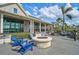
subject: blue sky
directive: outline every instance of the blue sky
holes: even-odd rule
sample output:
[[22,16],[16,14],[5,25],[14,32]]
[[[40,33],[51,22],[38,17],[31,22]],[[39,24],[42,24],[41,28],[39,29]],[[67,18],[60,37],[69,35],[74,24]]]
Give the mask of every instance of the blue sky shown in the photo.
[[[72,6],[76,10],[71,12],[70,14],[74,14],[75,13],[76,16],[78,14],[79,7],[78,6],[79,6],[79,4],[78,3],[71,3],[70,5],[69,3],[22,3],[22,5],[25,10],[27,14],[31,15],[31,16],[36,17],[44,21],[51,23],[51,22],[55,22],[57,18],[57,17],[61,17],[61,12],[57,8],[61,6],[65,6],[66,7]],[[78,24],[79,23],[79,20],[78,20],[79,18],[78,17],[73,19],[72,21],[71,20],[67,20],[67,22],[68,24]],[[52,14],[52,12],[54,13]],[[53,10],[53,11],[52,11]],[[76,20],[75,19],[76,19]],[[75,21],[74,20],[75,20]]]

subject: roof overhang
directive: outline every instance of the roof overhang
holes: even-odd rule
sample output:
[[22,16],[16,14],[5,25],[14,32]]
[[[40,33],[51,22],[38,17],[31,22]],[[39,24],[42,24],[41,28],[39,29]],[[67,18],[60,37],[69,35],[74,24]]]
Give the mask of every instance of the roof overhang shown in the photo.
[[33,20],[35,22],[41,23],[39,22],[46,24],[51,25],[51,24],[43,21],[39,19],[28,15],[26,16],[22,16],[17,14],[11,13],[1,10],[0,9],[0,13],[6,16],[7,17],[9,17],[22,20],[30,20],[28,21]]
[[0,9],[0,13],[8,17],[14,18],[22,20],[32,20],[30,18],[26,16],[27,17],[23,16],[17,14],[11,13],[1,10]]
[[32,17],[28,15],[27,16],[23,16],[13,13],[8,12],[1,10],[0,9],[0,13],[7,17],[9,17],[22,20],[30,20],[28,21],[33,20],[35,22],[42,22],[36,18]]
[[2,7],[12,4],[17,4],[24,13],[26,16],[22,16],[17,14],[12,13],[1,10],[0,9],[0,13],[4,14],[5,16],[9,17],[13,18],[11,17],[23,20],[30,20],[28,21],[33,20],[35,22],[36,22],[40,23],[41,21],[41,23],[51,25],[50,23],[46,22],[43,21],[37,18],[26,14],[24,9],[23,8],[21,4],[17,3],[6,3],[1,5],[0,6],[1,7]]

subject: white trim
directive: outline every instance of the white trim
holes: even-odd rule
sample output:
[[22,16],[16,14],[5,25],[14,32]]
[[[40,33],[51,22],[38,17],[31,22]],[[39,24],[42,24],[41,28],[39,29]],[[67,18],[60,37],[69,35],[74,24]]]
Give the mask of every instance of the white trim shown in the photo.
[[24,14],[25,12],[26,17],[27,15],[23,7],[20,3],[16,3],[22,10]]

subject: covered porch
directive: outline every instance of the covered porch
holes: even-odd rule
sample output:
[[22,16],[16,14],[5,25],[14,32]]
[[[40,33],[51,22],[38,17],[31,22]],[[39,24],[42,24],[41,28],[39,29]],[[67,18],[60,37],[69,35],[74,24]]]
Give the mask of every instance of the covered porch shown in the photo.
[[19,15],[7,12],[3,11],[0,10],[0,33],[9,33],[22,32],[29,32],[33,34],[36,32],[41,32],[39,33],[44,32],[45,32],[45,33],[50,30],[52,30],[52,25],[50,24],[48,24],[39,20],[39,19],[31,17],[27,15],[26,17],[24,16]]
[[42,32],[47,33],[48,31],[52,31],[53,30],[53,26],[49,24],[39,21],[30,21],[30,33],[34,34],[34,33],[38,32],[41,33]]
[[30,26],[29,23],[30,25],[30,20],[26,15],[26,17],[19,15],[11,13],[5,12],[0,10],[0,33],[10,33],[23,32],[29,32],[30,30]]

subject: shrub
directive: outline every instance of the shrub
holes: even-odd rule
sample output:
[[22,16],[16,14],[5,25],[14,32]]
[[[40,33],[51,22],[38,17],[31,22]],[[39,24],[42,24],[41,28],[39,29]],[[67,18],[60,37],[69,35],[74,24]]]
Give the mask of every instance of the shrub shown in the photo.
[[77,31],[77,36],[79,39],[79,31]]
[[55,33],[59,33],[61,31],[61,27],[55,27],[54,30]]
[[25,33],[27,32],[24,32],[20,33],[14,33],[10,35],[12,36],[16,36],[18,38],[16,39],[24,38],[22,39],[27,38],[29,38],[27,37],[31,34],[29,32]]

